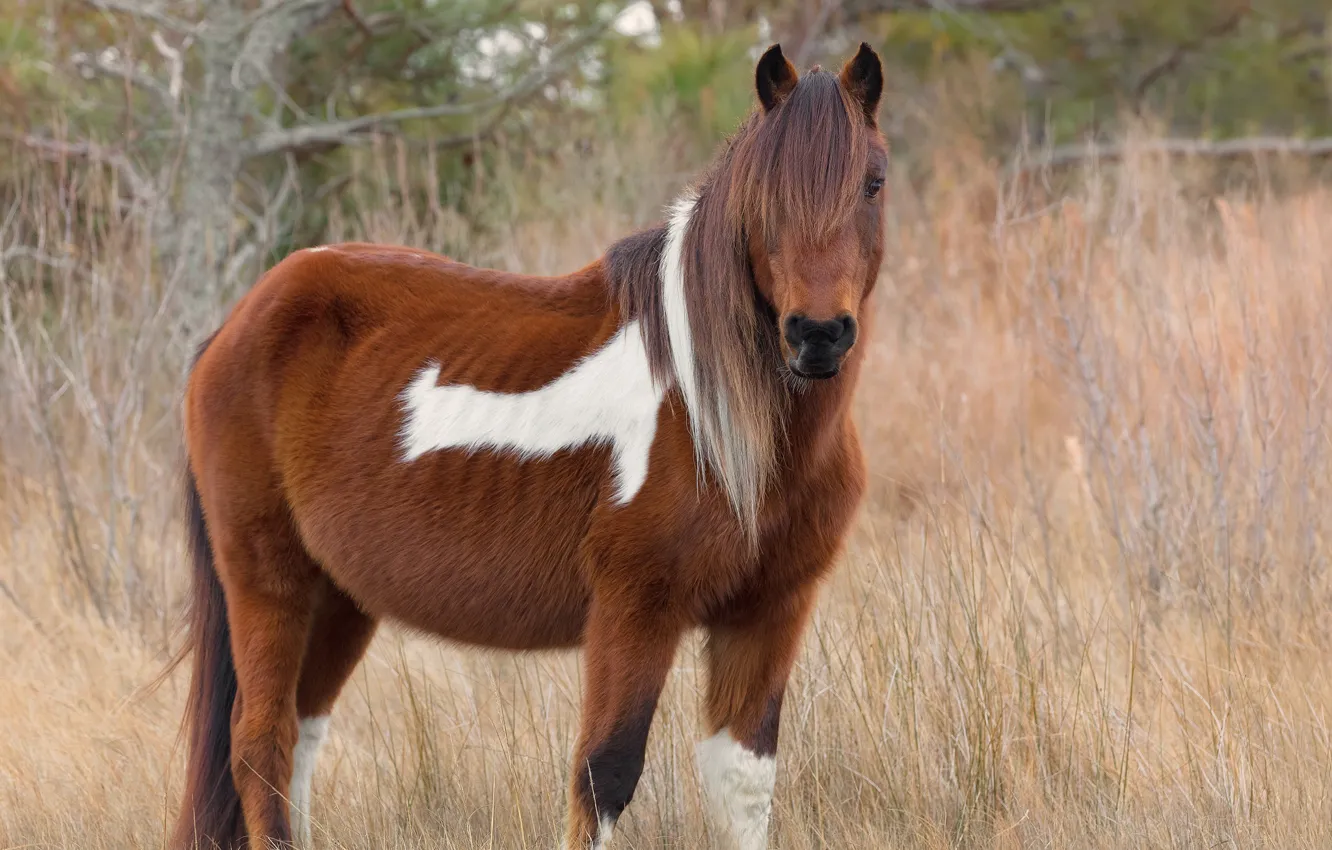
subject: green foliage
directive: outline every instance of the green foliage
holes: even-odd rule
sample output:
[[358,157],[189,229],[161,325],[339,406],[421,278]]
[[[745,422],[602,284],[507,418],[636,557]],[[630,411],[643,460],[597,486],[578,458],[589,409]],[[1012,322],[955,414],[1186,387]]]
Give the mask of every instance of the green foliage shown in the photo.
[[1089,133],[1112,134],[1125,111],[1162,116],[1178,133],[1228,136],[1256,132],[1315,134],[1332,132],[1331,42],[1328,27],[1332,12],[1323,0],[1116,0],[1066,0],[1019,13],[970,13],[942,10],[884,15],[867,22],[896,72],[925,84],[969,68],[983,67],[994,108],[1006,110],[975,127],[997,145],[1011,145],[1021,124],[1022,110],[1013,110],[1015,98],[1025,109],[1029,130],[1039,138],[1047,129],[1054,142],[1074,141]]
[[[1025,133],[1056,144],[1118,133],[1125,115],[1157,116],[1180,135],[1332,134],[1332,11],[1325,0],[1057,0],[1020,12],[964,12],[945,2],[923,11],[872,13],[874,3],[849,0],[811,36],[808,64],[841,62],[848,46],[863,36],[878,49],[889,67],[885,122],[899,156],[928,150],[938,131],[970,133],[1001,158]],[[608,30],[588,40],[555,83],[527,91],[501,109],[392,124],[382,131],[406,153],[391,155],[390,184],[411,170],[402,197],[446,205],[475,228],[504,228],[520,208],[525,173],[534,168],[573,167],[605,139],[649,139],[678,163],[699,161],[753,109],[753,63],[768,40],[800,44],[801,2],[782,0],[761,9],[772,32],[761,35],[748,0],[721,5],[732,11],[718,24],[713,3],[690,0],[683,20],[669,20],[650,38],[629,38]],[[622,0],[351,0],[292,42],[254,95],[248,132],[348,119],[405,108],[483,102],[525,78],[552,44],[573,38],[626,5]],[[162,82],[170,77],[168,62],[150,38],[155,26],[103,11],[86,1],[11,0],[0,20],[0,129],[60,140],[91,140],[123,156],[149,178],[179,167],[182,133],[202,131],[187,121],[201,82],[199,52],[168,31],[166,40],[185,51],[183,94],[175,106],[114,76],[89,72],[86,61],[110,46],[112,61]],[[292,178],[298,188],[269,244],[278,252],[323,238],[331,208],[354,215],[356,182],[384,183],[385,174],[368,172],[367,135],[250,160],[236,189],[238,210],[260,211]],[[29,163],[31,159],[0,157],[0,197]],[[179,18],[196,18],[206,6],[168,0],[154,5]]]
[[753,107],[753,72],[755,35],[750,27],[711,35],[694,26],[665,26],[658,47],[646,48],[625,39],[609,45],[605,81],[608,102],[615,127],[622,131],[627,125],[647,120],[657,120],[672,131],[709,146],[734,129]]

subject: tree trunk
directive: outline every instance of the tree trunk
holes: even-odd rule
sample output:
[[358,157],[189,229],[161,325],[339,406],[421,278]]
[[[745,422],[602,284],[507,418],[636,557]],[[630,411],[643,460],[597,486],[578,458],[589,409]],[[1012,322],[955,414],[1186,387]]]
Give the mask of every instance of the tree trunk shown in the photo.
[[214,0],[207,33],[200,41],[201,79],[188,121],[186,148],[180,180],[174,239],[182,284],[191,311],[218,303],[221,265],[230,250],[233,224],[232,195],[242,164],[242,151],[250,93],[232,82],[232,67],[237,58],[238,38],[242,14],[235,3]]
[[274,59],[287,48],[293,39],[339,6],[339,0],[292,0],[279,4],[264,4],[272,10],[257,19],[241,0],[209,0],[206,22],[199,39],[200,85],[191,101],[182,169],[180,173],[171,240],[188,311],[208,322],[207,312],[227,300],[221,271],[233,248],[235,235],[234,189],[244,167],[248,122],[255,117],[253,97],[256,90],[275,73]]

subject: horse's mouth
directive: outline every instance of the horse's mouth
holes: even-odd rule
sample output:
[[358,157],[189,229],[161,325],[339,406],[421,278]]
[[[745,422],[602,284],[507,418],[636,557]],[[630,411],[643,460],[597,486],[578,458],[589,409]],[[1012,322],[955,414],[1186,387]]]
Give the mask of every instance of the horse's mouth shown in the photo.
[[835,361],[801,366],[796,359],[790,359],[787,364],[789,370],[796,377],[809,380],[826,380],[837,376],[840,372],[840,363]]

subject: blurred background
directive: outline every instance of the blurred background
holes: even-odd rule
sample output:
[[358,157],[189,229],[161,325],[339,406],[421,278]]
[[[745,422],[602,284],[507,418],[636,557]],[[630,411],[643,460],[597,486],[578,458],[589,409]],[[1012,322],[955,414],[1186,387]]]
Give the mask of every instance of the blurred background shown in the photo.
[[[547,274],[573,270],[660,213],[753,106],[753,62],[774,41],[801,68],[839,66],[864,39],[886,62],[881,124],[892,149],[877,327],[856,409],[873,476],[865,511],[806,642],[784,718],[774,831],[776,847],[1326,847],[1332,839],[1332,502],[1327,383],[1332,370],[1332,12],[1324,0],[637,0],[0,0],[0,845],[99,848],[159,846],[179,791],[182,674],[147,689],[176,644],[186,576],[179,519],[180,395],[191,352],[263,270],[296,248],[345,239],[409,243],[480,265]],[[576,722],[578,659],[468,653],[386,627],[339,706],[315,785],[315,830],[322,847],[554,847]],[[693,770],[699,678],[694,644],[682,653],[653,733],[643,784],[617,835],[624,847],[708,847]]]
[[[492,261],[506,229],[560,208],[552,193],[583,183],[588,199],[649,215],[661,192],[644,192],[645,180],[677,185],[736,125],[752,104],[752,64],[761,48],[779,40],[798,67],[841,63],[864,38],[888,63],[883,123],[900,165],[917,181],[933,177],[932,152],[967,141],[979,155],[1003,163],[1020,147],[1110,142],[1144,121],[1162,132],[1213,141],[1253,135],[1304,137],[1332,131],[1326,3],[1315,0],[1118,0],[1112,3],[1057,0],[673,0],[669,2],[545,2],[541,0],[196,2],[134,0],[6,1],[0,32],[0,98],[8,156],[0,178],[6,197],[21,196],[36,178],[67,179],[69,170],[100,165],[118,210],[132,204],[152,230],[154,262],[182,272],[181,290],[200,299],[225,301],[291,249],[344,236],[389,197],[418,220],[432,213],[430,246],[475,262]],[[35,240],[58,255],[80,247],[68,232]],[[6,228],[7,243],[35,242],[19,221]]]

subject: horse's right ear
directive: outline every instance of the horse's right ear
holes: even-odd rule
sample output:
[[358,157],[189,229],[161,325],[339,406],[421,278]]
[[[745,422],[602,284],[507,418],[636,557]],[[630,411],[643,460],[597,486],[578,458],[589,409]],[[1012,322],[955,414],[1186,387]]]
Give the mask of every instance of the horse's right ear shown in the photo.
[[756,87],[759,99],[766,113],[777,107],[794,89],[798,81],[798,75],[794,66],[784,57],[780,44],[774,44],[761,57],[756,68]]

